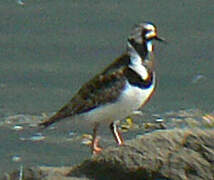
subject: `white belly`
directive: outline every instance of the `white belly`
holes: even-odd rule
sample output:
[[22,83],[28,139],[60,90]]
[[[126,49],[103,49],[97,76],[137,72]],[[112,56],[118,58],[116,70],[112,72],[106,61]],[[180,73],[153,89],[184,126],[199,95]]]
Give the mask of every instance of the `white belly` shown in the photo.
[[139,109],[147,100],[150,96],[154,89],[155,84],[146,89],[143,89],[133,86],[127,82],[126,86],[123,92],[119,98],[116,102],[107,104],[99,107],[95,109],[83,114],[84,119],[88,120],[93,123],[94,122],[104,122],[109,123],[116,120],[120,120],[126,117],[132,113],[135,110]]

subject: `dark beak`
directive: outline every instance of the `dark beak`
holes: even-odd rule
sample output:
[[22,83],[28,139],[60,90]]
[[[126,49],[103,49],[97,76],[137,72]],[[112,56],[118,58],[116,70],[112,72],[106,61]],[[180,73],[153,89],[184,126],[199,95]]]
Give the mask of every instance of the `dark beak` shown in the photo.
[[163,38],[156,36],[155,39],[161,42],[166,43],[168,42]]

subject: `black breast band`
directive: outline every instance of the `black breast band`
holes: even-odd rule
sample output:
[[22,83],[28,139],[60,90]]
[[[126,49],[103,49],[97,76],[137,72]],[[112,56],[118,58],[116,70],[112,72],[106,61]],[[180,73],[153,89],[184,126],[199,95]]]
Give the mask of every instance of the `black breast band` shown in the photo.
[[149,72],[149,77],[145,80],[143,80],[141,76],[136,72],[132,69],[128,67],[125,72],[125,75],[131,85],[132,84],[134,86],[135,86],[145,89],[149,88],[153,83],[153,75],[152,71],[150,74]]

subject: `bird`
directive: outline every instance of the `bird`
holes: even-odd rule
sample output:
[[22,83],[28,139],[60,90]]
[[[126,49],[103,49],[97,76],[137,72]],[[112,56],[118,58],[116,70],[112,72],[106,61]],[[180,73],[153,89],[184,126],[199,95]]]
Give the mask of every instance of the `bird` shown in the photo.
[[147,103],[153,94],[156,86],[156,78],[154,64],[154,51],[153,44],[154,40],[165,42],[165,39],[159,37],[157,33],[157,27],[151,22],[142,22],[134,26],[127,40],[127,44],[125,52],[117,58],[101,72],[96,75],[90,80],[84,84],[68,103],[64,105],[61,109],[48,119],[46,119],[39,123],[40,127],[46,128],[54,123],[66,118],[71,120],[75,117],[79,117],[81,120],[90,122],[93,126],[93,132],[91,148],[93,154],[99,154],[103,148],[99,144],[100,139],[97,135],[97,131],[101,123],[102,124],[108,125],[118,146],[124,145],[124,140],[117,124],[115,120],[121,120],[129,116],[132,112],[137,110]]

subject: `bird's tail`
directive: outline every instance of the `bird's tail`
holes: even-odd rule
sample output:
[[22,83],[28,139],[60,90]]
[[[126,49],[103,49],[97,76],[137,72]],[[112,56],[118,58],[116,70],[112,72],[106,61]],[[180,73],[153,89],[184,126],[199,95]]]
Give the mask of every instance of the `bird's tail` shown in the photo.
[[44,120],[43,122],[39,123],[39,126],[43,128],[47,128],[47,127],[56,122],[62,120],[60,119],[64,119],[66,117],[65,114],[63,114],[59,112],[57,113],[48,119]]

